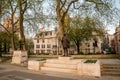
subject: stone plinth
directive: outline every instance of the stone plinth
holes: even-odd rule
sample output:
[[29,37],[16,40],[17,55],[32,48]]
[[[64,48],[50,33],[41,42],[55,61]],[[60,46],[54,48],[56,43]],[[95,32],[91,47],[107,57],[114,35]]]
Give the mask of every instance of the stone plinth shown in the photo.
[[81,60],[75,60],[71,57],[60,57],[57,59],[50,59],[46,60],[46,64],[45,62],[42,68],[41,66],[41,70],[44,71],[54,71],[58,72],[69,73],[76,74],[77,72],[77,64],[81,62]]
[[78,66],[78,74],[81,75],[93,76],[97,76],[100,77],[101,76],[100,65],[100,61],[98,59],[96,63],[84,63],[85,61],[83,59],[82,63],[79,63]]
[[28,58],[28,56],[27,51],[14,51],[13,54],[12,60],[12,64],[22,64],[27,62]]
[[28,61],[28,69],[32,70],[39,71],[41,67],[42,67],[45,62],[46,61],[40,61],[30,60],[32,61]]
[[44,62],[40,61],[29,61],[28,64],[28,69],[39,71],[39,70],[44,71],[49,71],[47,72],[52,71],[67,73],[70,73],[78,75],[83,75],[92,76],[96,76],[100,77],[101,76],[100,67],[100,63],[98,59],[96,63],[85,63],[84,64],[85,60],[78,59],[74,59],[71,57],[60,57],[57,59],[48,59],[45,61]]

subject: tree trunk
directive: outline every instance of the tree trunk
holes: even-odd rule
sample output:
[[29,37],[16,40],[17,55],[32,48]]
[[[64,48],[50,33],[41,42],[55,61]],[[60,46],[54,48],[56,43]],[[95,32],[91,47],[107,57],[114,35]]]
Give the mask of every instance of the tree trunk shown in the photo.
[[20,22],[20,38],[23,44],[22,48],[23,46],[23,50],[26,50],[25,41],[24,31],[23,24],[23,16],[24,15],[20,14],[20,20],[19,18]]
[[96,51],[95,50],[96,47],[94,46],[93,50],[94,48],[94,55]]
[[62,23],[62,16],[60,8],[60,0],[56,0],[57,4],[56,10],[58,23],[59,27],[58,29],[58,33],[59,37],[58,35],[59,40],[62,40],[62,37],[64,33],[64,29],[63,31],[64,25],[63,26],[64,22],[64,20]]
[[[2,6],[0,4],[0,17],[1,19],[2,7]],[[1,0],[0,3],[1,4]]]
[[58,30],[59,34],[59,38],[61,41],[64,33],[64,24],[63,26],[64,22],[60,21],[59,22],[59,32]]
[[0,57],[2,57],[2,42],[0,42]]
[[[58,39],[60,44],[58,45],[62,45],[62,43],[61,43],[64,32],[64,28],[63,30],[64,26],[63,23],[60,21],[58,21],[59,26],[58,33]],[[62,55],[64,55],[64,51],[63,46],[61,46],[62,48],[62,53],[63,51]]]
[[23,50],[26,50],[25,41],[24,31],[23,22],[24,17],[22,16],[24,16],[24,12],[22,8],[22,0],[18,0],[19,2],[19,14],[20,12],[19,20],[20,32],[20,38],[23,44],[22,46]]
[[5,54],[7,52],[6,45],[6,41],[4,41],[4,50],[3,48]]
[[13,35],[12,35],[11,39],[12,43],[12,50],[15,50],[15,47]]
[[12,49],[15,50],[15,46],[14,35],[14,14],[12,14],[11,19],[12,31],[11,42],[12,40]]
[[80,46],[79,42],[76,43],[77,48],[77,52],[79,55],[80,49],[79,51]]

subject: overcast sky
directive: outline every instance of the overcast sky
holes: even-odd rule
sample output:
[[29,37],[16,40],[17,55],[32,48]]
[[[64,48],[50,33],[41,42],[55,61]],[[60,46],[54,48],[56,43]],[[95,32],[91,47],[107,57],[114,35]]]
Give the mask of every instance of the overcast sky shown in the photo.
[[[110,34],[114,34],[115,32],[115,28],[119,26],[119,22],[120,18],[116,23],[116,25],[109,25],[108,28],[108,33]],[[115,4],[117,8],[119,8],[120,10],[120,0],[116,0],[116,4]]]
[[[115,33],[115,28],[118,27],[119,24],[119,21],[120,19],[115,21],[114,24],[111,25],[109,24],[109,25],[106,25],[106,28],[108,31],[109,34],[114,34]],[[120,0],[115,0],[115,6],[120,9]],[[47,4],[45,4],[46,7],[48,7],[48,5]],[[47,10],[48,13],[48,10]],[[46,9],[45,9],[46,10]],[[46,11],[45,11],[46,12]]]

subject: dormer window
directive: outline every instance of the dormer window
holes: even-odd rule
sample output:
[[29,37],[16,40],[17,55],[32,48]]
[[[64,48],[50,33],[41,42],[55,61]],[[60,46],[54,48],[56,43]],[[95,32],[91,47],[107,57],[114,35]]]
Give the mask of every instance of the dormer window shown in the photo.
[[45,32],[45,36],[49,35],[48,34],[48,32]]
[[43,38],[42,40],[43,44],[45,41]]
[[52,31],[51,30],[50,35],[52,35]]
[[39,40],[37,38],[37,43],[39,43]]

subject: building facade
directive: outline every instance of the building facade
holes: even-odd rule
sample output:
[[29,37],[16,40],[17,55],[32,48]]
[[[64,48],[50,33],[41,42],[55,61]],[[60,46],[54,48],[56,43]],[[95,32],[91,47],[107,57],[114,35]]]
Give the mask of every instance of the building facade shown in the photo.
[[61,51],[60,47],[58,46],[58,42],[57,35],[55,30],[49,31],[44,31],[44,29],[40,29],[40,33],[35,36],[34,41],[34,53],[46,53],[44,54],[48,53],[51,54],[49,53],[54,54],[55,54]]
[[[41,33],[37,34],[36,35],[33,42],[34,42],[34,53],[38,53],[39,55],[39,53],[50,54],[62,54],[62,52],[63,52],[61,43],[59,42],[57,36],[57,32],[55,30],[47,31],[46,31],[42,28],[41,27],[40,32]],[[103,45],[104,46],[103,44],[107,45],[109,45],[109,41],[106,40],[110,40],[106,37],[108,37],[108,34],[106,33],[103,34],[105,35],[101,37],[101,36],[96,35],[96,37],[91,39],[87,41],[82,41],[80,45],[80,52],[83,52],[84,54],[95,53],[102,53],[103,49]],[[70,45],[70,47],[68,51],[69,51],[69,54],[77,54],[77,49],[75,44],[73,43],[75,42],[71,42]],[[104,39],[106,43],[107,42],[106,44],[104,43]]]
[[118,28],[117,26],[115,33],[114,34],[113,47],[114,48],[116,53],[119,54],[120,57],[120,24]]

